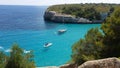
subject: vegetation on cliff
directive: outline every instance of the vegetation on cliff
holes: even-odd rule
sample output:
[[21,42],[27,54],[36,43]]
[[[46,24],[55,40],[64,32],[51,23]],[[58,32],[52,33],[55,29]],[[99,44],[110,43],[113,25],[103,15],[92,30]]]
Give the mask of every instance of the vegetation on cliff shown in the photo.
[[95,28],[90,29],[85,36],[85,38],[84,39],[80,39],[80,41],[79,41],[73,45],[72,50],[73,51],[72,55],[72,59],[75,63],[79,65],[80,64],[84,62],[89,60],[93,60],[101,58],[114,57],[120,57],[120,52],[119,54],[120,50],[120,8],[117,8],[105,21],[101,26],[101,32],[99,29]]
[[104,33],[103,44],[104,42],[105,47],[104,51],[103,49],[104,57],[120,57],[120,52],[119,54],[120,50],[120,8],[116,8],[116,10],[112,13],[114,14],[110,14],[112,15],[106,19],[106,20],[102,25],[102,27],[101,27]]
[[103,36],[101,32],[100,33],[99,29],[95,28],[93,28],[89,30],[85,36],[85,37],[86,38],[82,39],[76,43],[74,45],[72,49],[73,50],[72,59],[78,64],[80,64],[86,61],[91,60],[92,60],[100,58],[100,52],[103,46],[102,47],[101,43]]
[[19,45],[15,44],[14,44],[11,49],[11,51],[9,55],[7,55],[3,52],[0,52],[0,68],[35,68],[35,64],[34,64],[32,52],[28,53],[24,53],[24,50],[17,46]]
[[99,4],[69,4],[57,5],[51,6],[46,10],[51,11],[55,11],[62,14],[68,14],[72,15],[76,17],[81,17],[86,18],[90,20],[101,20],[101,13],[105,13],[109,12],[110,9],[114,7],[114,8],[119,6],[120,5],[112,4],[105,4],[101,3]]

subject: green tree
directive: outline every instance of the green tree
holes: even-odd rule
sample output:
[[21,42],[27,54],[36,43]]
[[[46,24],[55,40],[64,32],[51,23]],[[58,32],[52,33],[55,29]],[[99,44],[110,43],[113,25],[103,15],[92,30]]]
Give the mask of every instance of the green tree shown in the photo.
[[5,68],[6,63],[7,61],[7,57],[4,53],[4,52],[1,51],[0,54],[0,68]]
[[24,50],[17,46],[19,45],[16,44],[15,43],[11,49],[10,56],[5,68],[35,68],[35,66],[33,60],[32,61],[33,55],[30,53],[26,53],[28,54],[24,53]]
[[120,52],[119,54],[120,50],[120,8],[117,8],[111,15],[111,16],[107,18],[105,22],[103,23],[102,28],[104,34],[105,34],[103,42],[105,45],[104,51],[104,55],[102,56],[107,57],[120,57]]
[[103,37],[102,33],[100,32],[98,28],[93,28],[89,30],[85,36],[85,37],[86,38],[82,39],[76,43],[74,45],[72,48],[73,53],[72,54],[72,60],[79,65],[80,64],[86,61],[91,60],[97,59],[100,58],[100,54],[103,47],[101,41],[103,40],[101,40]]
[[93,29],[89,30],[85,36],[85,37],[86,38],[82,39],[76,43],[74,45],[72,48],[73,53],[72,54],[72,60],[79,65],[80,64],[86,61],[96,59],[102,58],[113,57],[120,57],[120,8],[117,8],[117,10],[116,8],[112,14],[110,14],[110,18],[109,16],[102,25],[101,27],[102,31],[101,33],[98,29]]
[[65,14],[69,14],[74,16],[77,17],[82,17],[86,18],[90,20],[101,20],[101,13],[108,13],[109,16],[114,10],[114,8],[119,7],[120,7],[120,5],[118,4],[105,4],[101,3],[97,4],[93,3],[94,4],[88,3],[90,4],[87,3],[85,4],[69,4],[55,5],[51,6],[46,10],[51,11],[55,11],[59,13]]

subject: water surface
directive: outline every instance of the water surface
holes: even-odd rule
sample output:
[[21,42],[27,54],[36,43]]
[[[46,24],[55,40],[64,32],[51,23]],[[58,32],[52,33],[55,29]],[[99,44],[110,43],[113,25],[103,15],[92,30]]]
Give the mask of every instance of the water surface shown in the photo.
[[[76,42],[81,38],[83,38],[87,31],[91,28],[96,27],[100,27],[100,24],[60,24],[49,22],[44,22],[43,17],[44,12],[47,7],[43,6],[8,6],[2,6],[1,4],[0,9],[0,49],[3,50],[1,47],[3,47],[6,52],[8,52],[10,47],[11,47],[14,42],[18,43],[20,46],[26,50],[33,50],[34,52],[34,56],[35,62],[37,66],[57,66],[61,65],[65,63],[69,60],[70,60],[71,53],[71,49],[72,45]],[[60,29],[67,29],[67,32],[61,35],[58,35],[57,32]],[[44,48],[43,45],[48,42],[54,43],[53,44],[52,46],[48,48]]]

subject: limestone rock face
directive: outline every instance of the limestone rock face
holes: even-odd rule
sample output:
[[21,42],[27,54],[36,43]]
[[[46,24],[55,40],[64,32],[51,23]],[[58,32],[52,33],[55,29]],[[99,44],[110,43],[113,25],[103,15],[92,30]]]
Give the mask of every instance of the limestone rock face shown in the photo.
[[78,68],[120,68],[120,59],[116,58],[108,58],[106,59],[102,59],[98,60],[88,61],[79,66]]
[[52,19],[56,13],[55,11],[46,11],[44,15],[44,19],[47,20],[52,20]]
[[63,14],[58,13],[54,11],[46,11],[44,15],[44,20],[49,21],[57,22],[64,23],[91,23],[93,22],[85,18],[77,18],[71,15]]

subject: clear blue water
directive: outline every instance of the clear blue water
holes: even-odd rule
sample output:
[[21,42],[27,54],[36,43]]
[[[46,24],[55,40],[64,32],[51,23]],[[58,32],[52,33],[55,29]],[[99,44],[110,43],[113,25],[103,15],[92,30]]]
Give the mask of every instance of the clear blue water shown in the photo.
[[[50,66],[54,65],[58,66],[63,64],[70,60],[71,56],[71,48],[73,44],[81,38],[83,38],[87,31],[91,28],[96,27],[100,27],[100,24],[60,24],[49,22],[44,22],[43,17],[44,12],[47,7],[41,6],[2,6],[1,4],[0,9],[0,49],[2,50],[1,46],[2,47],[3,47],[5,51],[9,49],[12,45],[15,42],[19,44],[20,46],[26,50],[32,50],[34,51],[34,55],[36,66]],[[56,34],[57,30],[61,29],[65,29],[63,28],[67,29],[67,32],[61,35],[58,35]],[[44,48],[43,45],[47,42],[52,42],[53,44],[52,46],[48,48]]]

